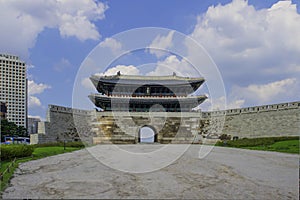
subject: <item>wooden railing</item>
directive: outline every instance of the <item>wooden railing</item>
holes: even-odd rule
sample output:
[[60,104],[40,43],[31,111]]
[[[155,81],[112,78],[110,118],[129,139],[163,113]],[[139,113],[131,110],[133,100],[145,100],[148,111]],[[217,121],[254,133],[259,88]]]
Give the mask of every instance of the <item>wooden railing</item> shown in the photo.
[[4,176],[6,173],[10,173],[12,166],[13,168],[16,162],[16,156],[14,159],[7,167],[2,173],[0,171],[0,180],[3,181],[4,177]]

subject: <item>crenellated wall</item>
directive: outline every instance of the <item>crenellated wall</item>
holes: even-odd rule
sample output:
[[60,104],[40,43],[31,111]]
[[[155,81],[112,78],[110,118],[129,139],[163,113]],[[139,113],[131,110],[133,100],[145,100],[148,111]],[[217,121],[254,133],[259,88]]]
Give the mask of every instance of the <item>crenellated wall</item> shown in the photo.
[[253,107],[241,108],[224,110],[220,111],[216,111],[204,112],[202,114],[203,117],[206,117],[220,115],[237,115],[241,114],[258,113],[274,111],[286,110],[295,109],[299,109],[300,107],[300,102],[291,102],[287,103],[276,104],[257,106]]
[[75,109],[53,105],[49,105],[47,115],[47,121],[39,123],[38,134],[31,134],[31,143],[41,143],[68,140],[76,140],[80,138],[89,143],[138,143],[139,133],[139,129],[143,126],[147,125],[155,130],[157,137],[157,142],[162,143],[199,143],[204,138],[216,138],[221,134],[227,134],[241,138],[265,137],[274,136],[300,136],[300,102],[287,103],[259,106],[221,111],[203,112],[184,112],[180,113],[172,112],[152,112],[151,114],[147,112],[120,112],[116,113],[108,112],[100,112]]
[[292,102],[290,103],[285,103],[252,107],[237,109],[231,109],[224,111],[202,112],[202,123],[206,124],[204,130],[206,130],[208,126],[213,133],[214,125],[210,123],[211,119],[217,121],[225,117],[224,128],[223,126],[222,133],[225,134],[230,134],[233,138],[233,136],[237,136],[240,138],[248,137],[249,138],[259,137],[280,136],[300,136],[300,102]]
[[38,134],[31,134],[30,136],[31,140],[31,144],[51,142],[64,141],[64,140],[71,141],[76,141],[80,139],[84,139],[87,143],[92,141],[91,128],[90,124],[93,119],[94,113],[97,111],[89,110],[85,110],[75,109],[54,105],[49,105],[48,108],[46,118],[47,121],[38,123]]

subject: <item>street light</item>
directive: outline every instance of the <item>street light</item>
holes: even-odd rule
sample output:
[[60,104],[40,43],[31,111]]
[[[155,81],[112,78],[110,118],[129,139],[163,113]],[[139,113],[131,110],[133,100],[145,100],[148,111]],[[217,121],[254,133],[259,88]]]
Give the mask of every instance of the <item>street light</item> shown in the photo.
[[66,150],[66,144],[65,133],[64,136],[64,150]]

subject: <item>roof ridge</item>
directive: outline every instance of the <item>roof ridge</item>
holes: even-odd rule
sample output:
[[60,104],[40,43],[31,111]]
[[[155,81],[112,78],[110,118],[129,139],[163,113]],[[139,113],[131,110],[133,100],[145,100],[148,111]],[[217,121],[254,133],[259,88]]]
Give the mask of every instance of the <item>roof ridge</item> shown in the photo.
[[155,79],[160,80],[166,79],[169,80],[200,80],[198,79],[204,80],[204,78],[202,77],[186,77],[174,75],[158,76],[154,76],[136,75],[127,75],[123,74],[117,75],[99,75],[95,74],[91,76],[105,79],[127,79],[125,78],[132,79],[137,79],[150,80],[148,79],[157,80]]

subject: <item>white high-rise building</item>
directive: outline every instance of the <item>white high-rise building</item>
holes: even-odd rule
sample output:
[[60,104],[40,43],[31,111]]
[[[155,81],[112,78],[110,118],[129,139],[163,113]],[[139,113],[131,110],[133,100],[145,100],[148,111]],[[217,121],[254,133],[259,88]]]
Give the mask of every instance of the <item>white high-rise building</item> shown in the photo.
[[27,128],[27,85],[26,70],[26,66],[25,62],[20,60],[18,56],[5,54],[0,54],[0,101],[5,102],[7,106],[7,120],[13,122],[20,126],[23,126]]

